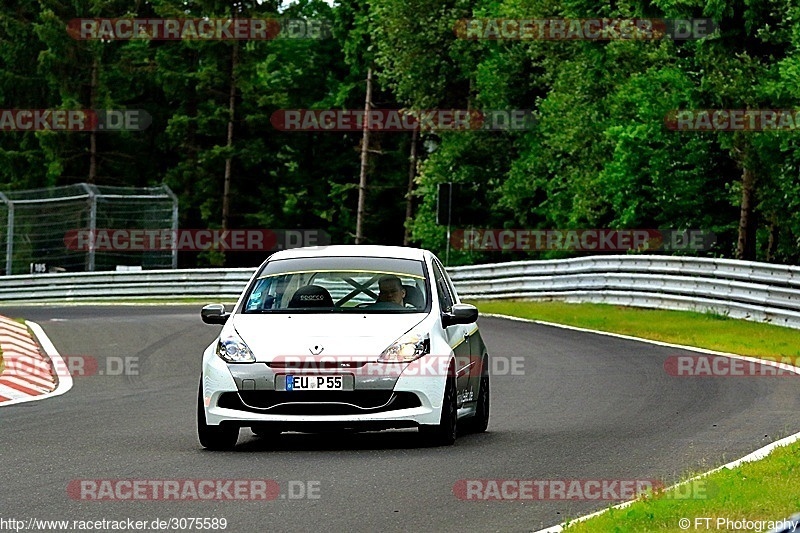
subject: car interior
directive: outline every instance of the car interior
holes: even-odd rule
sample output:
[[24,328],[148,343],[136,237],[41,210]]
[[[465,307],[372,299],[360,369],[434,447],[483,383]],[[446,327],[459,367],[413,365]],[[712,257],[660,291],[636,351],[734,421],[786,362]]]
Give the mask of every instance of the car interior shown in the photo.
[[[261,285],[251,293],[245,309],[253,312],[286,309],[347,308],[382,308],[382,306],[374,307],[378,301],[378,280],[386,273],[366,272],[303,272],[264,278]],[[424,279],[404,275],[400,275],[405,294],[403,303],[406,310],[415,309],[424,310],[426,306]]]

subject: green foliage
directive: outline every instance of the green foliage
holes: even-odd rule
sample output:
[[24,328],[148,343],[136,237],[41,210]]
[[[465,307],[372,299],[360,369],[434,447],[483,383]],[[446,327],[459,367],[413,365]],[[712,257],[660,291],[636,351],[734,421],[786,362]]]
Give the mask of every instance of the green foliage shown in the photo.
[[[624,2],[604,6],[580,0],[559,3],[511,0],[479,3],[472,8],[475,17],[534,18],[548,16],[579,17],[716,17],[719,33],[698,41],[470,41],[475,52],[462,55],[474,63],[472,103],[483,108],[533,108],[538,121],[532,130],[505,141],[507,157],[499,166],[495,159],[477,168],[455,157],[463,140],[455,135],[444,137],[424,168],[422,182],[479,181],[489,172],[494,178],[484,188],[501,220],[492,227],[524,227],[534,229],[594,228],[701,228],[718,234],[718,245],[711,254],[729,256],[735,254],[743,168],[756,173],[755,217],[758,260],[798,261],[796,208],[798,179],[797,134],[792,132],[697,133],[669,131],[664,118],[672,110],[713,108],[744,109],[792,108],[796,105],[800,26],[797,7],[781,2]],[[414,234],[426,245],[441,251],[442,233],[431,227],[436,202],[425,200],[417,218]],[[420,44],[408,34],[394,37],[388,55],[403,58]],[[414,84],[416,102],[434,98],[446,91],[423,82]],[[415,80],[415,71],[387,68],[400,88],[404,80]],[[501,254],[486,254],[485,261],[501,259]],[[535,253],[534,258],[564,254]],[[481,149],[471,145],[469,153],[481,153]],[[436,194],[430,186],[424,194]]]
[[[478,187],[471,209],[482,214],[471,225],[487,228],[565,229],[576,228],[698,228],[716,232],[719,244],[710,254],[735,255],[744,169],[755,175],[753,220],[756,259],[793,263],[800,261],[800,139],[797,132],[676,132],[665,127],[665,117],[673,110],[715,108],[746,109],[795,108],[800,94],[800,6],[780,0],[626,0],[606,5],[587,0],[341,0],[333,6],[321,0],[280,1],[158,0],[131,3],[120,0],[24,0],[0,9],[0,95],[4,108],[142,108],[154,118],[146,131],[96,134],[97,184],[146,185],[165,181],[179,196],[182,228],[219,227],[222,222],[222,193],[225,162],[232,161],[230,227],[315,228],[326,230],[337,244],[354,240],[361,132],[284,132],[269,123],[274,112],[287,109],[363,109],[367,68],[374,70],[373,103],[374,108],[530,110],[536,121],[528,131],[424,132],[420,134],[412,220],[408,222],[415,244],[446,255],[446,227],[436,224],[437,186],[445,181]],[[65,24],[75,17],[301,17],[331,21],[332,36],[327,39],[276,39],[268,41],[89,41],[70,38]],[[458,20],[469,18],[602,17],[715,18],[720,30],[702,40],[518,41],[459,39],[455,31]],[[90,157],[89,133],[5,132],[0,137],[0,183],[5,190],[87,181]],[[367,243],[400,244],[403,238],[411,134],[373,131],[370,147],[365,233]],[[450,264],[565,256],[566,252],[493,254],[450,250]],[[253,264],[255,257],[182,256],[182,264]],[[230,87],[235,93],[232,145],[226,141]]]

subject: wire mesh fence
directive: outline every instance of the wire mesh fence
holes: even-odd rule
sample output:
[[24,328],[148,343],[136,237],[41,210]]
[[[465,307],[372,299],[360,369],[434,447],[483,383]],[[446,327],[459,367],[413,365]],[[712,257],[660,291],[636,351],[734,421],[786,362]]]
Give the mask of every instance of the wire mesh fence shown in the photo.
[[149,230],[177,230],[178,218],[178,200],[166,185],[155,187],[119,187],[75,184],[66,186],[20,191],[0,192],[0,253],[4,253],[4,260],[0,264],[0,272],[6,275],[42,272],[115,270],[118,266],[141,267],[145,269],[177,268],[177,250],[116,251],[96,246],[93,238],[81,238],[94,235],[102,229]]

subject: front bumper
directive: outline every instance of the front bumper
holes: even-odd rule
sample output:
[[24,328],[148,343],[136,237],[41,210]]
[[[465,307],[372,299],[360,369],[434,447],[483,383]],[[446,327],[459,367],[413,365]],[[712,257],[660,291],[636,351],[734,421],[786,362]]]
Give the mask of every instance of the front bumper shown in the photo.
[[242,426],[257,425],[270,425],[285,430],[311,430],[328,426],[348,428],[379,429],[439,424],[441,414],[441,407],[446,375],[424,375],[419,368],[421,360],[410,363],[403,368],[382,369],[368,368],[356,373],[349,370],[305,371],[310,374],[350,375],[344,391],[284,391],[286,373],[300,374],[304,372],[270,368],[266,363],[228,364],[215,355],[212,345],[204,354],[202,381],[206,420],[209,425],[224,423]]

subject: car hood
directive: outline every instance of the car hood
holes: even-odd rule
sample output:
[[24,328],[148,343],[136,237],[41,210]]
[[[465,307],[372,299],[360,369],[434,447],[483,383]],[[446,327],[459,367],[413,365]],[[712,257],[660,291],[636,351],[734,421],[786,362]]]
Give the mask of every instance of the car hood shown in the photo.
[[402,314],[236,314],[233,318],[233,327],[248,346],[258,361],[267,362],[282,356],[366,356],[375,358],[395,340],[424,320],[427,315],[423,313]]

